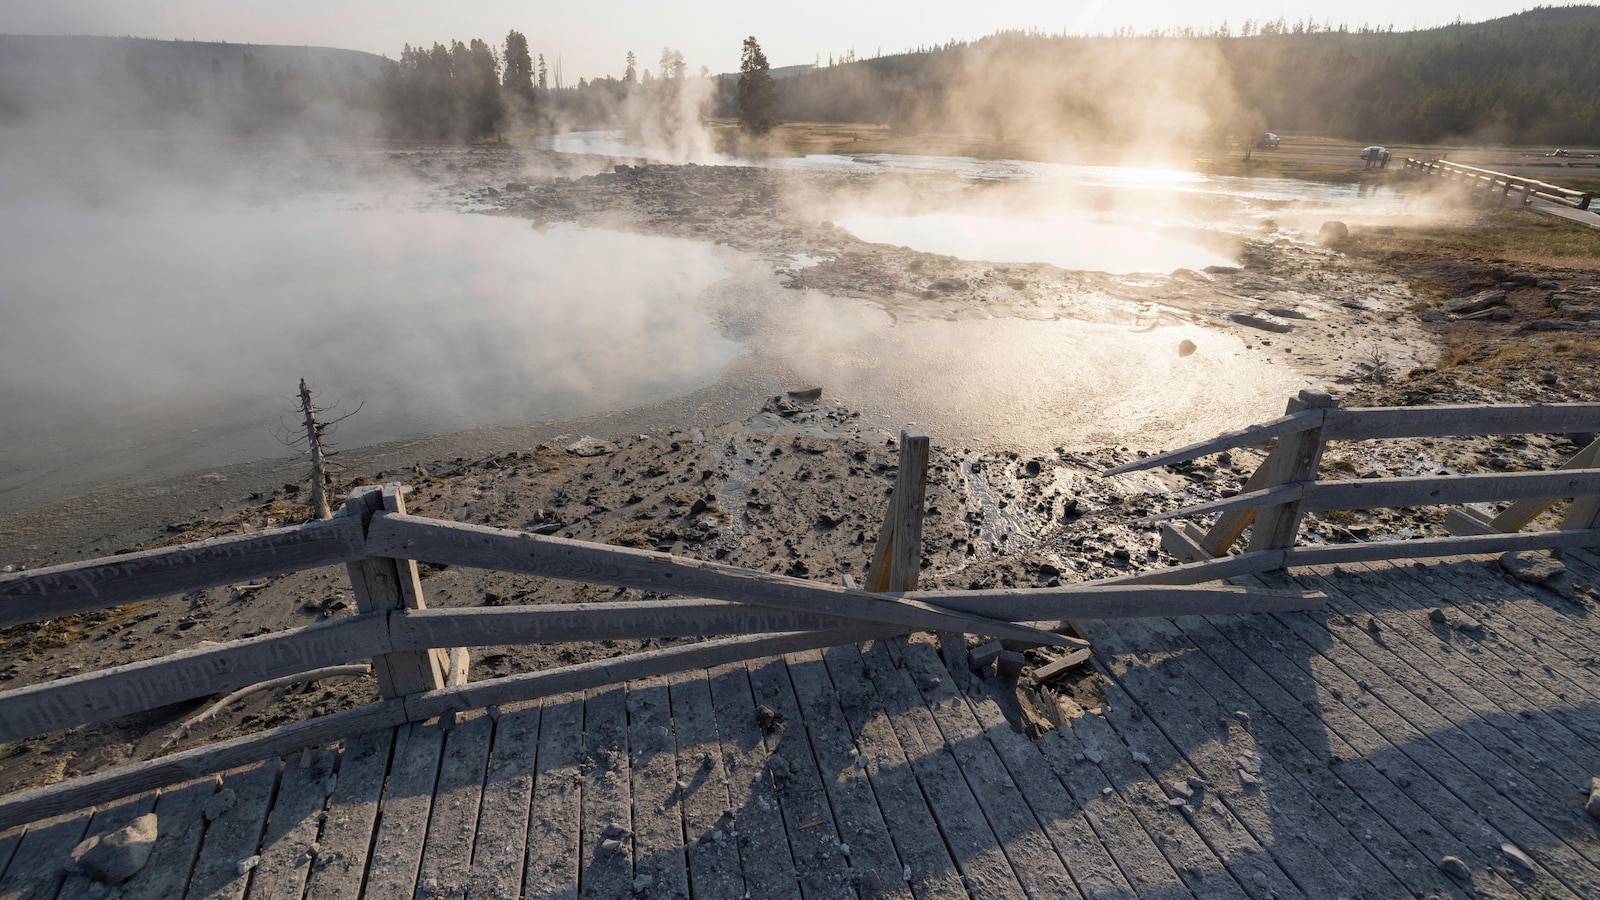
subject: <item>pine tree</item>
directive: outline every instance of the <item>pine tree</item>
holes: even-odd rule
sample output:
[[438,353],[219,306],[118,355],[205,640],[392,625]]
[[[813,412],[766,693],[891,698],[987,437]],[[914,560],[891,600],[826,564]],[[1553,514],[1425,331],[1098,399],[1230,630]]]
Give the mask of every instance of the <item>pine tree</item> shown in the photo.
[[738,115],[740,127],[748,133],[758,137],[766,135],[778,123],[776,86],[770,74],[770,66],[755,37],[749,36],[743,42],[741,61],[741,75],[738,87]]

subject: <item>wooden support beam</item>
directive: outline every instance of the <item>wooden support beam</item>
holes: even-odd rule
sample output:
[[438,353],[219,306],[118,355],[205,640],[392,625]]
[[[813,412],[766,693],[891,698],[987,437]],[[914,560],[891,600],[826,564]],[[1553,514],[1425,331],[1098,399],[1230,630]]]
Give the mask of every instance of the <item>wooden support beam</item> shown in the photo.
[[388,647],[387,612],[376,612],[317,624],[293,630],[220,644],[196,646],[169,656],[132,663],[0,692],[0,743],[21,740],[36,735],[152,709],[363,658]]
[[1312,406],[1268,422],[1225,433],[1216,437],[1180,448],[1127,463],[1104,471],[1102,475],[1109,477],[1195,459],[1218,452],[1261,444],[1281,436],[1321,425],[1326,413],[1325,408]]
[[274,576],[288,572],[360,559],[364,553],[363,533],[359,521],[341,516],[330,520],[203,541],[0,576],[0,628]]
[[1343,409],[1329,412],[1323,430],[1324,440],[1360,440],[1390,438],[1541,433],[1564,434],[1600,431],[1600,403],[1554,403],[1550,404],[1473,404],[1403,407],[1382,407]]
[[[425,608],[415,560],[371,555],[347,565],[358,607],[363,612]],[[436,650],[379,653],[371,658],[381,695],[388,699],[445,687],[448,668],[448,655]],[[403,515],[404,507],[397,484],[383,488],[358,488],[350,494],[345,503],[345,510],[371,534],[375,515],[385,511]]]
[[124,766],[30,790],[0,797],[0,830],[151,790],[375,730],[397,726],[406,722],[404,701],[395,699],[346,710],[145,762]]
[[[1268,484],[1315,480],[1325,444],[1321,427],[1288,434],[1280,439],[1273,454],[1261,467],[1268,470]],[[1257,551],[1292,547],[1296,541],[1304,508],[1302,498],[1292,498],[1285,501],[1259,509],[1251,527],[1249,551]],[[1311,408],[1332,408],[1337,403],[1327,394],[1314,394],[1302,391],[1300,396],[1290,402],[1289,412],[1296,412],[1296,404]]]
[[[1462,514],[1471,517],[1475,511],[1467,510],[1463,513],[1453,510],[1446,514],[1445,529],[1454,534],[1508,533],[1519,531],[1557,501],[1555,497],[1518,500],[1497,515],[1481,520],[1477,523],[1463,519]],[[1559,467],[1558,471],[1591,468],[1600,460],[1600,439],[1590,443]],[[1564,522],[1562,528],[1589,527],[1586,520],[1582,525],[1570,526]],[[1580,497],[1574,504],[1583,502]]]
[[665,553],[604,545],[392,513],[377,513],[368,532],[369,553],[576,581],[718,599],[856,620],[864,625],[894,626],[898,630],[957,630],[1003,638],[1029,639],[1060,647],[1068,638],[981,615],[952,613],[907,597],[866,593],[802,579],[673,556]]
[[1193,562],[1213,558],[1199,542],[1205,538],[1203,531],[1197,538],[1189,532],[1192,527],[1187,523],[1177,523],[1161,522],[1160,526],[1161,544],[1163,549],[1171,555],[1183,562]]

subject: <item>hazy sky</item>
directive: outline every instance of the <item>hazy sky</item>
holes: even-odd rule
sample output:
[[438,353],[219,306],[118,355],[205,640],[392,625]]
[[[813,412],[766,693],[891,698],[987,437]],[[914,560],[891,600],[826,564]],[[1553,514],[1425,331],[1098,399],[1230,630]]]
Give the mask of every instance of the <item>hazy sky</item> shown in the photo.
[[894,52],[1012,29],[1100,33],[1122,28],[1214,27],[1225,21],[1235,30],[1247,19],[1309,19],[1320,23],[1390,25],[1403,30],[1494,18],[1539,5],[1535,0],[1422,0],[1406,4],[1359,4],[1326,0],[1222,0],[1202,5],[1183,0],[1108,0],[941,2],[819,0],[797,3],[769,3],[747,0],[581,0],[565,3],[522,0],[476,0],[452,3],[439,0],[0,0],[0,33],[127,35],[171,39],[334,46],[396,56],[403,45],[481,37],[497,45],[512,28],[527,34],[533,51],[562,61],[566,80],[621,73],[625,53],[634,50],[643,68],[655,69],[663,46],[682,51],[693,70],[704,64],[713,72],[737,71],[741,39],[756,35],[773,66],[807,63],[853,49],[860,56]]

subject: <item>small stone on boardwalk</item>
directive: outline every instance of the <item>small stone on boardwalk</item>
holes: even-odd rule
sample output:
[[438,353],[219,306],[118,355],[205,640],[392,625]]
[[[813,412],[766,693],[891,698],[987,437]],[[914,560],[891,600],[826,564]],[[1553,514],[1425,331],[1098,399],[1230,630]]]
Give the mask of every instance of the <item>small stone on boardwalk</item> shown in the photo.
[[72,850],[70,867],[103,884],[115,885],[127,880],[143,868],[149,858],[158,834],[157,817],[153,812],[136,819],[127,826],[107,834],[93,836],[81,842]]
[[1600,778],[1591,778],[1589,794],[1585,807],[1586,812],[1592,817],[1600,820]]
[[1440,860],[1439,867],[1446,874],[1453,878],[1463,881],[1468,881],[1472,878],[1468,866],[1459,858],[1455,856],[1445,856]]
[[1429,612],[1428,617],[1430,621],[1440,624],[1445,624],[1447,621],[1447,616],[1441,608],[1435,608]]
[[1521,849],[1510,843],[1503,843],[1500,849],[1507,858],[1528,874],[1534,873],[1536,867],[1532,859]]

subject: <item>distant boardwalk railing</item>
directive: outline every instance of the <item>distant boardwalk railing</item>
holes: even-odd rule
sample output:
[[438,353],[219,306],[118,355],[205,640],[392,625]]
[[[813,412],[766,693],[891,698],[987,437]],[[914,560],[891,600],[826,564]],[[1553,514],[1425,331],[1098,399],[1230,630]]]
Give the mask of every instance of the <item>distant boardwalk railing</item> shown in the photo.
[[[331,520],[0,576],[0,626],[13,626],[331,565],[346,565],[359,611],[346,618],[220,644],[199,644],[162,657],[0,691],[0,742],[12,742],[370,658],[381,698],[375,703],[0,798],[0,829],[373,730],[467,710],[603,687],[637,679],[922,630],[978,634],[1040,646],[1085,647],[1085,642],[1033,624],[1075,619],[1295,610],[1320,606],[1322,595],[1229,587],[1130,586],[1090,583],[1038,590],[916,591],[928,439],[902,434],[900,473],[863,590],[644,551],[408,515],[402,484],[357,488]],[[650,591],[667,596],[659,600],[428,610],[417,568],[418,560]],[[631,638],[698,638],[692,642],[636,654],[475,682],[467,681],[467,647]]]
[[1404,164],[1408,171],[1441,178],[1461,186],[1473,196],[1481,196],[1481,205],[1529,205],[1535,198],[1571,207],[1578,210],[1589,210],[1594,193],[1574,190],[1543,182],[1439,159],[1421,160],[1409,157]]
[[[1590,442],[1557,470],[1321,481],[1317,476],[1324,447],[1331,441],[1542,433],[1593,435],[1600,430],[1600,403],[1340,408],[1329,395],[1303,391],[1278,419],[1108,470],[1110,476],[1191,460],[1232,449],[1274,441],[1274,447],[1237,495],[1176,510],[1150,519],[1154,521],[1218,514],[1209,530],[1187,522],[1161,522],[1163,548],[1189,564],[1115,580],[1119,583],[1196,583],[1289,567],[1600,545],[1600,441]],[[1506,510],[1492,516],[1466,506],[1447,511],[1444,525],[1455,537],[1296,547],[1301,521],[1308,512],[1443,505],[1514,500]],[[1572,498],[1558,531],[1517,533],[1560,499]],[[1244,553],[1227,555],[1248,529],[1250,534]]]

